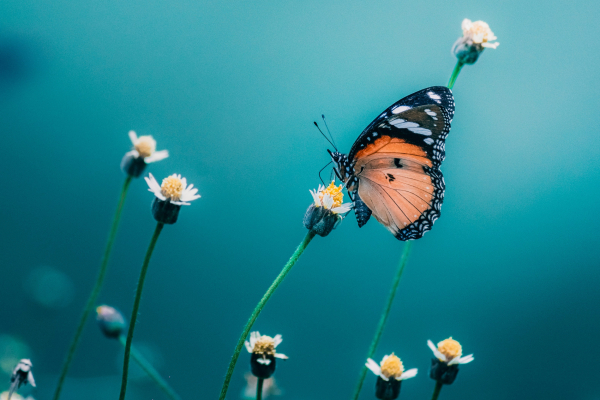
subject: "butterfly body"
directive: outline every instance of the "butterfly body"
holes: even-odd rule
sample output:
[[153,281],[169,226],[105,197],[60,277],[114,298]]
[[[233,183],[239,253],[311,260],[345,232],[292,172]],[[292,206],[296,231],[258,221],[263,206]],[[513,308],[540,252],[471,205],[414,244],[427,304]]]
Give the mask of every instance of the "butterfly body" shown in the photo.
[[454,101],[451,91],[445,87],[430,87],[408,96],[395,103],[374,120],[361,134],[355,142],[348,155],[329,151],[335,166],[334,170],[339,179],[344,183],[354,204],[355,212],[359,226],[366,224],[371,214],[400,240],[418,239],[429,230],[439,216],[444,196],[445,185],[440,167],[445,155],[445,142],[454,113]]

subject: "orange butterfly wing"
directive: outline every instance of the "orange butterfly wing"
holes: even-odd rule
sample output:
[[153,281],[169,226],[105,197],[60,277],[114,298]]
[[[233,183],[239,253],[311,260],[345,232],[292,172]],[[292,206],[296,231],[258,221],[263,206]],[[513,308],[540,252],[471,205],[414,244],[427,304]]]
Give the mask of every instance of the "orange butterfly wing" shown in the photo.
[[425,151],[416,145],[410,144],[401,139],[383,136],[370,145],[356,154],[357,161],[354,167],[355,174],[360,180],[358,191],[360,197],[373,212],[374,217],[396,236],[400,235],[401,231],[417,221],[421,216],[434,206],[434,201],[437,195],[435,182],[430,173],[433,166]]

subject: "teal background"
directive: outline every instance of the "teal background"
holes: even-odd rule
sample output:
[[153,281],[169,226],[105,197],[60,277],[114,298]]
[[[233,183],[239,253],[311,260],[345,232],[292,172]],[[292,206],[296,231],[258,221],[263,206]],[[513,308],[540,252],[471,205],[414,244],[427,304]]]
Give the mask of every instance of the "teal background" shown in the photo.
[[[122,156],[130,147],[127,130],[156,137],[159,149],[169,149],[172,157],[147,168],[159,179],[177,171],[200,189],[201,198],[181,211],[180,222],[163,230],[150,266],[134,340],[154,350],[157,367],[184,399],[217,397],[234,346],[248,315],[305,234],[301,221],[319,179],[316,172],[328,162],[327,145],[311,124],[324,112],[340,149],[346,153],[359,133],[379,113],[401,97],[428,86],[446,84],[455,62],[450,52],[464,18],[487,21],[501,43],[497,50],[486,50],[475,65],[464,68],[455,85],[456,112],[443,166],[447,190],[441,218],[430,233],[416,242],[376,358],[395,351],[409,368],[420,368],[417,377],[403,384],[401,399],[429,399],[434,386],[427,374],[431,353],[425,343],[453,336],[476,361],[463,367],[454,385],[442,389],[442,399],[598,399],[600,274],[599,256],[600,136],[598,132],[599,2],[543,2],[259,1],[63,1],[6,0],[0,3],[0,124],[1,140],[0,331],[28,343],[38,386],[35,399],[49,399],[77,320],[94,280],[124,177],[118,168]],[[279,350],[290,357],[275,373],[285,399],[345,399],[352,394],[403,246],[374,220],[359,230],[352,214],[331,236],[314,240],[254,325],[262,333],[284,335]],[[140,266],[155,224],[148,209],[153,196],[142,179],[132,182],[101,302],[118,307],[129,317]],[[114,399],[118,395],[121,363],[118,343],[104,338],[90,320],[63,392],[63,399]],[[52,266],[72,282],[73,298],[64,308],[43,308],[25,289],[28,275],[39,266]],[[150,381],[133,379],[128,399],[164,399]],[[227,398],[239,399],[250,357],[243,352]],[[361,399],[374,398],[375,376],[369,373]]]

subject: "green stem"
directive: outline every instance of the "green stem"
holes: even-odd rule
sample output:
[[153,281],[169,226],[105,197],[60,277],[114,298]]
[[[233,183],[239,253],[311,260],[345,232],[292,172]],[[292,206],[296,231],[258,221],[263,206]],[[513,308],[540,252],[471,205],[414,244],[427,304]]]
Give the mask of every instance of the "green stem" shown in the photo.
[[[378,324],[375,335],[371,343],[368,353],[367,358],[372,358],[377,348],[387,321],[397,290],[401,278],[411,250],[413,241],[409,241],[405,244],[399,264],[397,272],[395,276],[385,305]],[[367,372],[367,367],[363,365],[352,399],[357,400],[360,394]]]
[[155,245],[164,225],[163,223],[159,222],[156,227],[144,259],[137,287],[136,295],[126,341],[124,359],[121,390],[120,393],[120,400],[124,400],[125,398],[127,384],[129,361],[133,336],[138,313],[144,282],[148,267]]
[[447,88],[452,89],[459,74],[461,70],[464,65],[461,61],[457,61],[451,76]]
[[71,342],[66,358],[63,364],[58,383],[53,396],[53,400],[58,400],[71,363],[79,343],[81,335],[88,317],[93,307],[95,306],[97,298],[101,290],[105,277],[110,256],[118,228],[123,207],[129,186],[132,180],[132,176],[127,176],[123,185],[119,201],[112,224],[99,271],[97,277],[96,282],[88,299],[81,316],[74,337]]
[[437,400],[438,398],[443,385],[441,381],[436,381],[436,386],[435,386],[432,398],[432,400]]
[[[160,375],[152,365],[138,352],[136,348],[132,344],[130,351],[131,358],[151,377],[160,388],[170,399],[175,400],[181,400],[181,398]],[[126,337],[122,334],[118,339],[121,344],[126,348]]]
[[255,321],[269,299],[297,261],[307,246],[316,234],[312,231],[309,231],[306,235],[289,260],[262,298],[254,310],[245,326],[236,346],[225,377],[219,399],[224,400],[226,396],[230,381],[233,374],[236,363],[245,341]]
[[264,379],[262,378],[258,378],[257,385],[257,389],[256,400],[261,400],[262,398],[262,392]]

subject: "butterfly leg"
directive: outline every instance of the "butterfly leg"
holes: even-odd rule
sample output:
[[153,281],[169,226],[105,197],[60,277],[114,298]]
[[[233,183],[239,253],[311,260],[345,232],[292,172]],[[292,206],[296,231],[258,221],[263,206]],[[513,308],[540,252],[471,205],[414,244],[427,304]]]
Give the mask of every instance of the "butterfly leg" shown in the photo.
[[354,196],[354,209],[359,228],[365,225],[369,220],[372,213],[371,209],[364,203],[357,192],[356,192]]

